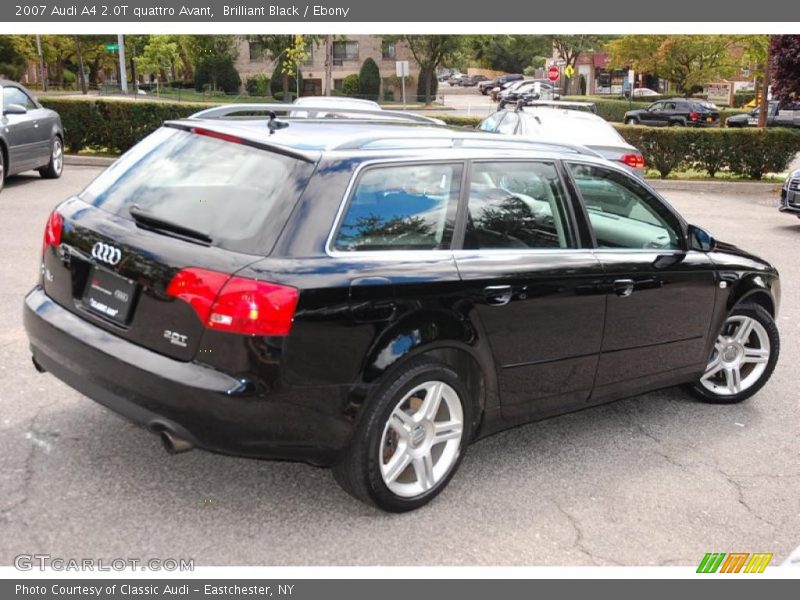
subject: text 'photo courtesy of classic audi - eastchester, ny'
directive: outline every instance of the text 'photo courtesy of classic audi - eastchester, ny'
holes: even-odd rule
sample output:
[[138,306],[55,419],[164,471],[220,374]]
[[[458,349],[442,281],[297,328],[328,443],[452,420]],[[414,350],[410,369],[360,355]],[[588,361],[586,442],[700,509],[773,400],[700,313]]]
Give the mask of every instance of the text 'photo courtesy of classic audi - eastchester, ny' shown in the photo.
[[420,507],[441,492],[456,471],[470,442],[508,427],[681,383],[706,403],[736,403],[753,395],[768,381],[778,359],[779,337],[775,322],[780,296],[779,274],[768,263],[685,222],[645,181],[584,147],[440,126],[415,115],[357,108],[303,107],[304,116],[292,116],[292,105],[215,107],[163,126],[133,148],[77,195],[57,205],[45,226],[40,279],[24,300],[24,320],[35,364],[87,396],[157,433],[172,453],[195,448],[251,457],[300,460],[332,468],[338,482],[356,498],[397,513]]

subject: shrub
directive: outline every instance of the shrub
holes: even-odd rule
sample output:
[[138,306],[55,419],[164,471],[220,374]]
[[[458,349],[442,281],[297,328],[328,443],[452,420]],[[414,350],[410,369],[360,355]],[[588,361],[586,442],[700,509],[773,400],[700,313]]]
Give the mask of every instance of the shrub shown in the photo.
[[381,80],[378,65],[370,56],[362,64],[358,77],[359,97],[367,99],[377,101],[379,97]]
[[[277,99],[283,100],[284,73],[283,72],[284,58],[282,55],[277,62],[270,83],[271,94]],[[298,89],[303,90],[303,84],[302,73],[299,69],[295,70],[293,69],[290,75],[288,75],[288,91],[291,96],[297,96],[298,83],[295,75],[299,75],[300,80]],[[290,97],[285,100],[289,101]]]
[[196,91],[202,92],[208,89],[219,90],[229,94],[234,94],[239,92],[241,84],[241,80],[238,73],[235,68],[232,59],[228,59],[218,64],[203,63],[199,64],[195,70],[194,84]]
[[249,95],[254,96],[266,96],[271,95],[270,86],[270,78],[263,74],[259,73],[252,76],[247,80],[246,89]]
[[[417,83],[417,101],[422,102],[426,102],[426,89],[427,71],[421,71]],[[430,99],[431,101],[435,100],[438,90],[438,79],[434,72],[431,80]]]
[[727,170],[736,175],[759,180],[766,172],[783,172],[800,150],[800,131],[782,128],[766,129],[723,129],[661,128],[617,126],[618,131],[630,143],[641,150],[648,164],[658,171],[663,179],[672,171],[680,168],[691,167],[703,169],[711,176],[722,170]]
[[342,91],[345,96],[349,96],[356,97],[359,95],[359,76],[356,74],[352,74],[347,76],[343,79],[342,86]]

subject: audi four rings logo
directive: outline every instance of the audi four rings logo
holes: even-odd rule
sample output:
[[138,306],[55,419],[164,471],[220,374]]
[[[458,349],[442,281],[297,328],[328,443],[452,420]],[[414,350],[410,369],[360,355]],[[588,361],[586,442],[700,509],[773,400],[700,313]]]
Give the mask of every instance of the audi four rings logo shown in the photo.
[[92,248],[92,256],[98,260],[105,262],[113,266],[119,262],[121,258],[121,251],[117,248],[101,242],[97,242]]

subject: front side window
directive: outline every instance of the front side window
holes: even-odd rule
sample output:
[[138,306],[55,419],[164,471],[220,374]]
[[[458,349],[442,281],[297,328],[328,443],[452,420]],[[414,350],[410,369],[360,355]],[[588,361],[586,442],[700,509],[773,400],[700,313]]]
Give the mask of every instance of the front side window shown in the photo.
[[592,165],[574,163],[569,165],[584,202],[599,248],[641,249],[681,249],[680,237],[681,225],[677,218],[660,200],[634,179],[620,172]]
[[572,247],[564,211],[565,194],[555,166],[551,163],[527,162],[474,163],[470,179],[467,225],[464,242],[464,249],[540,249]]
[[415,164],[373,168],[366,171],[360,178],[350,199],[334,243],[334,248],[339,251],[403,250],[421,250],[448,249],[452,240],[453,228],[459,193],[462,168],[460,164]]
[[3,87],[3,106],[8,106],[12,104],[20,105],[28,110],[36,109],[36,106],[32,99],[24,92],[20,89],[12,86]]
[[652,104],[648,109],[649,112],[661,112],[664,108],[664,103],[660,102],[659,102]]

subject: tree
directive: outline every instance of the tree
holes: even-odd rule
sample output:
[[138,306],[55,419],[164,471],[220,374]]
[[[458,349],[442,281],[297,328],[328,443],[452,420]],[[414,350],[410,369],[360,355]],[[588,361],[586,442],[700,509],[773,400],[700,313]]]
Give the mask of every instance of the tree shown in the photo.
[[143,73],[158,74],[162,80],[167,81],[174,78],[174,65],[179,58],[178,43],[174,40],[173,36],[165,35],[155,35],[150,37],[147,44],[140,55],[136,57],[135,63],[139,71]]
[[[307,48],[307,41],[305,36],[301,35],[295,35],[290,46],[285,51],[285,57],[282,68],[283,74],[289,76],[295,73],[296,77],[296,91],[298,98],[301,93],[300,65],[308,60],[310,56],[310,52]],[[284,95],[284,101],[288,100]]]
[[471,52],[471,56],[479,65],[489,69],[515,73],[522,73],[530,67],[538,68],[543,66],[547,57],[552,54],[552,45],[550,36],[534,35],[475,35],[468,42]]
[[[419,89],[425,93],[420,94],[424,100],[425,104],[430,104],[435,93],[436,71],[447,59],[455,55],[463,48],[465,40],[462,36],[452,35],[406,35],[399,38],[407,43],[412,54],[420,69]],[[391,41],[391,38],[384,37],[384,40]]]
[[773,84],[773,97],[780,101],[800,100],[800,35],[776,35],[772,37],[770,46],[771,54],[771,73]]
[[610,55],[610,62],[617,66],[629,66],[639,71],[651,73],[674,84],[678,91],[688,96],[695,90],[711,81],[729,76],[734,72],[735,66],[730,55],[730,49],[735,40],[732,36],[710,35],[629,35],[610,42],[606,45]]
[[214,89],[222,88],[227,92],[234,92],[233,86],[237,86],[238,74],[234,75],[235,71],[234,62],[238,54],[237,42],[235,36],[227,35],[193,35],[184,37],[188,56],[195,66],[195,87],[201,91],[203,86],[207,83]]
[[[609,36],[587,35],[556,35],[551,37],[553,48],[557,53],[565,62],[565,68],[568,66],[574,69],[578,59],[581,54],[599,49],[606,40],[610,39]],[[567,78],[562,76],[562,91],[566,92]],[[573,76],[570,81],[576,81]]]
[[378,64],[369,56],[362,64],[359,74],[359,96],[371,100],[377,101],[379,96],[381,80]]
[[11,36],[0,36],[0,76],[15,80],[19,80],[27,68],[28,62],[28,57],[24,54]]

